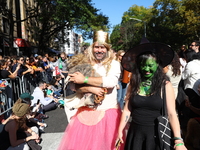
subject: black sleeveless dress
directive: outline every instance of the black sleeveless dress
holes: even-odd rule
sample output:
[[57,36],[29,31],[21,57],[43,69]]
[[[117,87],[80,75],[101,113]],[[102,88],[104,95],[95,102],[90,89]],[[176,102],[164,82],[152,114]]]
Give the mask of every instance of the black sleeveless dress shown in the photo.
[[155,123],[158,116],[160,116],[163,101],[161,98],[160,94],[153,94],[155,95],[145,96],[137,95],[132,99],[129,102],[129,107],[130,105],[132,112],[131,110],[132,121],[129,128],[128,133],[126,140],[125,146],[125,150],[160,150],[157,137],[156,136],[157,128]]

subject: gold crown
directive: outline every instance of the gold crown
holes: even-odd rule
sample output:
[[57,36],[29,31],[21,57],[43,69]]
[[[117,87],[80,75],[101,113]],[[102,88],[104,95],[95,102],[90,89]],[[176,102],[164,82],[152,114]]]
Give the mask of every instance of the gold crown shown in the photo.
[[108,34],[108,33],[101,30],[97,31],[95,31],[94,34],[93,38],[93,42],[98,42],[100,44],[109,43]]

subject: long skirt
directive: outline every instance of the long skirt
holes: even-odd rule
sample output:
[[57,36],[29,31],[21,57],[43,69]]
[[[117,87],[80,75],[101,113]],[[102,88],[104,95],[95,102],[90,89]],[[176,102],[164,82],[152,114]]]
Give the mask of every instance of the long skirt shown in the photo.
[[120,120],[121,115],[121,111],[118,109],[114,108],[103,111],[94,110],[84,107],[79,109],[77,113],[71,120],[66,129],[60,144],[58,148],[58,150],[114,150],[115,148],[115,144],[117,136],[118,128]]

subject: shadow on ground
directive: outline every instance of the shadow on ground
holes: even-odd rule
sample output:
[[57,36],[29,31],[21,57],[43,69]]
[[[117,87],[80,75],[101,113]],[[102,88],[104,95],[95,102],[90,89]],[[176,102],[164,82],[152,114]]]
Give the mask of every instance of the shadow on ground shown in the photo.
[[47,125],[48,125],[45,129],[45,133],[51,133],[64,132],[68,124],[67,118],[65,112],[65,110],[60,108],[57,108],[57,109],[47,112],[46,113],[47,116],[48,114],[49,118],[44,120]]

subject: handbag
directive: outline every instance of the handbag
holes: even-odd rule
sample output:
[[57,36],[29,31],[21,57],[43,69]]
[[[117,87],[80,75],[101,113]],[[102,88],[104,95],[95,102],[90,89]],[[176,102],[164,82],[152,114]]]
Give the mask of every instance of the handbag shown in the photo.
[[163,94],[162,93],[163,100],[163,104],[161,112],[161,116],[157,117],[158,132],[158,136],[160,147],[161,150],[174,150],[174,146],[173,133],[171,129],[169,120],[168,119],[166,107],[166,96],[165,85],[162,92]]

